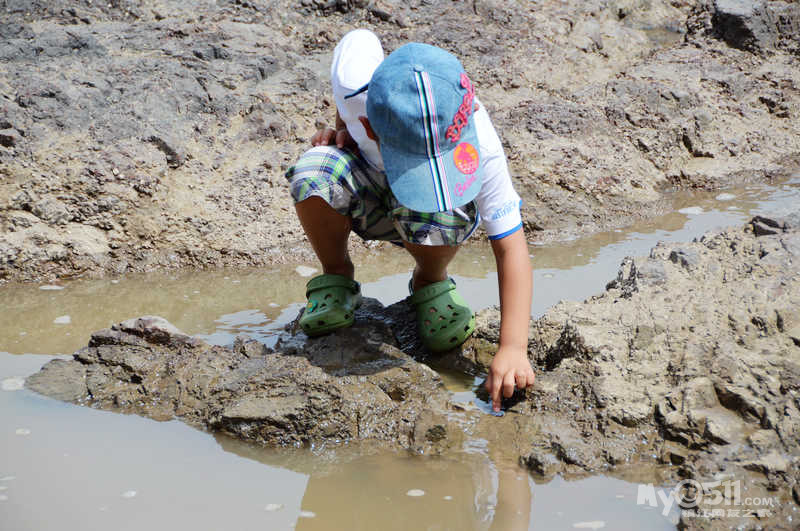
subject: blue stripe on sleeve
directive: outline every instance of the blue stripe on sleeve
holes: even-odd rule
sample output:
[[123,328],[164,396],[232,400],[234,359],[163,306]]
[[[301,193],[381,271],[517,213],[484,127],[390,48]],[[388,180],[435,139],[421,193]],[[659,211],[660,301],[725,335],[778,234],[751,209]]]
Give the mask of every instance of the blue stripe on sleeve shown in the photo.
[[520,222],[517,226],[501,234],[487,237],[490,240],[498,240],[506,237],[516,232],[521,229],[522,229],[522,223]]

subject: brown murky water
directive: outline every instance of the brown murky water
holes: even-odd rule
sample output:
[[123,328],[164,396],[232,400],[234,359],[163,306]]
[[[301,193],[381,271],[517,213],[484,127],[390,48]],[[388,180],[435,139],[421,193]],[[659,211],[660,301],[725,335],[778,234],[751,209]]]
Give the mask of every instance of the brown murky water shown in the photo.
[[[600,476],[571,482],[561,478],[539,485],[523,471],[489,455],[481,440],[471,440],[457,457],[434,459],[378,451],[362,446],[320,451],[262,449],[193,429],[177,421],[163,423],[60,403],[19,389],[23,378],[36,370],[55,353],[69,353],[86,344],[90,332],[129,317],[147,314],[162,315],[187,333],[200,335],[213,343],[226,344],[242,332],[270,343],[276,330],[295,316],[302,302],[308,264],[296,269],[133,275],[113,280],[64,282],[56,286],[10,285],[0,288],[0,419],[0,528],[13,530],[162,529],[576,529],[674,529],[674,512],[664,516],[660,508],[636,505],[637,482],[657,482],[657,470],[622,471],[618,478]],[[625,255],[642,255],[659,240],[686,241],[712,228],[742,223],[754,213],[778,213],[800,200],[800,177],[775,185],[753,185],[723,192],[679,194],[674,213],[622,231],[604,233],[580,240],[530,248],[535,271],[532,314],[537,317],[560,299],[582,299],[603,289]],[[368,255],[356,268],[366,294],[387,304],[403,298],[412,261],[402,250],[388,249]],[[464,249],[451,268],[465,298],[477,309],[497,303],[496,275],[489,246]],[[459,375],[444,375],[453,398],[487,408],[472,392],[477,382]]]

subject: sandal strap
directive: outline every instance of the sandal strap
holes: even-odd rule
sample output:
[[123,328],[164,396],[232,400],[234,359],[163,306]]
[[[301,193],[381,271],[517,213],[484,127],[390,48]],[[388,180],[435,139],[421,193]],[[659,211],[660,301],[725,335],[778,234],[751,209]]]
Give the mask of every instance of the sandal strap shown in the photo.
[[431,284],[412,293],[409,300],[414,305],[418,305],[435,298],[456,288],[455,282],[451,277],[445,280]]
[[323,274],[311,279],[307,284],[306,297],[311,293],[318,290],[323,289],[338,287],[349,289],[354,294],[360,293],[360,283],[343,275],[327,274]]

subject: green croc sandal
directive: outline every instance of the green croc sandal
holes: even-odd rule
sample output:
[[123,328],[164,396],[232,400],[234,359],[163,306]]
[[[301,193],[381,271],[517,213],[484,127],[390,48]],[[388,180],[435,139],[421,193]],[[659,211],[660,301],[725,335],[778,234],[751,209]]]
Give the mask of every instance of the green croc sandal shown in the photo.
[[455,282],[449,278],[446,280],[431,284],[412,293],[409,300],[416,310],[418,328],[420,336],[425,346],[433,352],[445,351],[459,346],[471,335],[475,327],[475,319],[473,313],[464,300],[457,292]]
[[300,326],[307,335],[312,337],[322,335],[341,328],[353,325],[355,311],[360,305],[362,300],[359,283],[345,276],[329,274],[322,274],[308,281],[306,295],[308,300],[303,314],[299,322]]

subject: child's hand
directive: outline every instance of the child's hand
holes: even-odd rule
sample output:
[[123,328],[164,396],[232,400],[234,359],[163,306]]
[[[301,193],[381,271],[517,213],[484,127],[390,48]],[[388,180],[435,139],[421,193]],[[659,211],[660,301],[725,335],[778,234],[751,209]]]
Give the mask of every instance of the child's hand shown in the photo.
[[346,128],[339,129],[338,131],[331,128],[325,128],[318,131],[312,136],[311,141],[312,147],[330,145],[333,143],[340,149],[346,147],[352,151],[357,150],[357,145],[350,135]]
[[533,385],[535,377],[533,370],[524,349],[505,348],[501,347],[495,356],[490,366],[488,376],[486,380],[486,387],[491,399],[493,410],[499,413],[501,405],[501,392],[503,397],[509,398],[513,395],[515,387],[525,389]]

